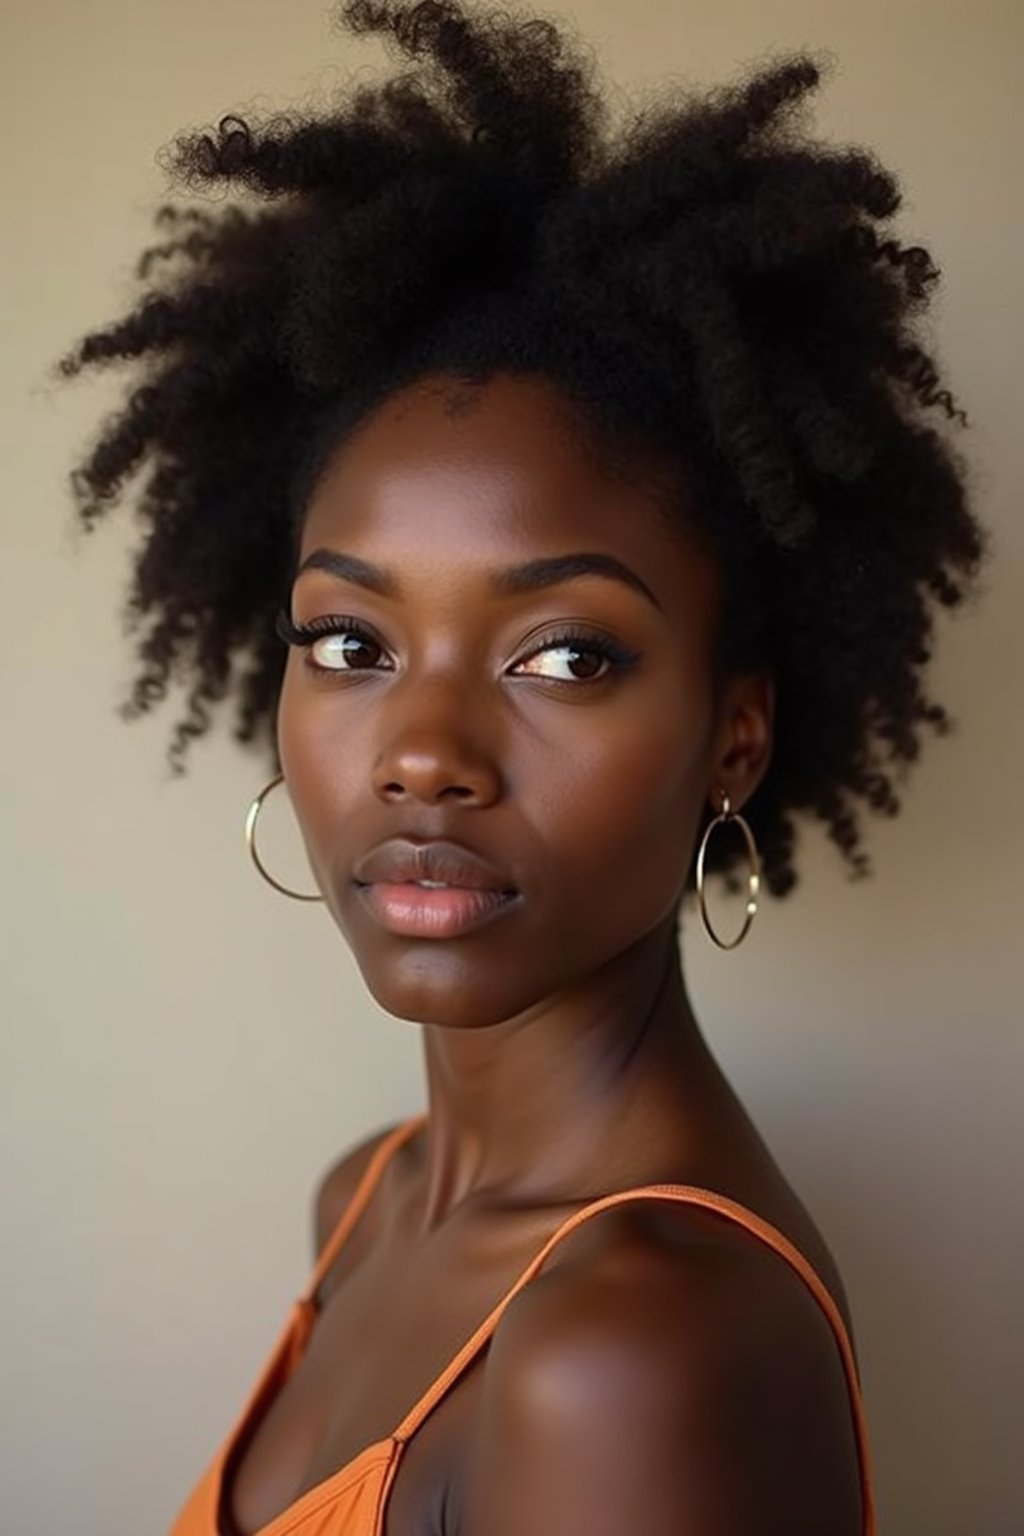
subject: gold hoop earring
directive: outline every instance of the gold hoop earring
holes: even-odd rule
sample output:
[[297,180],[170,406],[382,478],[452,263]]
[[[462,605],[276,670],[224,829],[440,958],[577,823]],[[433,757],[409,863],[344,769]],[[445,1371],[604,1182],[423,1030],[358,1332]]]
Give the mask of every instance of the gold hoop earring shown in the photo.
[[[702,920],[706,931],[715,944],[724,949],[731,949],[737,946],[746,935],[757,910],[757,900],[760,883],[761,866],[755,841],[748,823],[740,813],[731,813],[728,795],[722,790],[722,810],[707,826],[699,849],[696,874],[696,883]],[[751,867],[748,879],[748,896],[743,924],[737,937],[729,942],[722,941],[712,928],[708,917],[704,889],[704,862],[707,845],[712,831],[716,825],[730,821],[738,823],[746,841]]]
[[259,872],[265,880],[277,890],[294,899],[305,901],[323,901],[323,895],[318,893],[314,895],[296,892],[278,882],[263,865],[255,846],[255,826],[263,803],[272,790],[284,781],[283,772],[273,779],[253,800],[248,810],[245,825],[245,838],[251,856]]

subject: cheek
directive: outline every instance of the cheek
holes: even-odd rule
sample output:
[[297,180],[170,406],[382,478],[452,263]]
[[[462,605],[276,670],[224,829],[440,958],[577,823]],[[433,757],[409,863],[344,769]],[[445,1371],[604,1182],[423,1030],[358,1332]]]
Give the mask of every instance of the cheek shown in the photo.
[[624,720],[609,738],[565,754],[553,772],[550,763],[543,798],[536,803],[535,826],[539,840],[550,849],[550,868],[567,901],[577,911],[588,910],[592,923],[612,936],[626,927],[642,932],[662,919],[674,906],[681,891],[706,794],[708,714],[698,708],[677,706],[675,713],[664,709],[634,722],[632,730]]
[[288,660],[277,710],[277,745],[295,814],[313,867],[318,868],[316,849],[330,847],[336,837],[340,818],[364,779],[366,770],[364,756],[348,730],[343,712],[333,705],[329,694],[308,689],[298,673],[303,664],[301,656],[293,651]]

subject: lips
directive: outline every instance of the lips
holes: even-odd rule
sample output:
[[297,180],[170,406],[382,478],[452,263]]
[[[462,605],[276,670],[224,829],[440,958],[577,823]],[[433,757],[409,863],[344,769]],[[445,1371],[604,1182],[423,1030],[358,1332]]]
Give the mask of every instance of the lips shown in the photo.
[[487,891],[508,895],[516,895],[516,888],[512,882],[476,853],[450,840],[435,840],[416,844],[405,838],[393,838],[375,848],[355,865],[353,875],[358,884],[414,885],[423,882],[466,890]]
[[375,848],[355,865],[353,875],[360,898],[380,925],[394,935],[415,939],[453,939],[478,930],[519,906],[521,898],[514,884],[473,851],[446,839],[416,844],[405,838],[395,838]]

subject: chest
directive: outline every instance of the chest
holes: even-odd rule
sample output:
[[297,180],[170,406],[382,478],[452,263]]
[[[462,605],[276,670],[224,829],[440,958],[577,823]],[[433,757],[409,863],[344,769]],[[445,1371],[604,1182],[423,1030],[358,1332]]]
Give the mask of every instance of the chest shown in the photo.
[[322,1286],[319,1308],[296,1338],[292,1350],[243,1425],[223,1470],[222,1536],[254,1536],[298,1499],[339,1473],[371,1446],[389,1438],[414,1407],[435,1396],[405,1448],[387,1502],[386,1536],[442,1536],[476,1421],[486,1359],[486,1341],[471,1355],[446,1391],[436,1391],[439,1377],[455,1362],[509,1285],[522,1259],[523,1243],[480,1240],[455,1252],[442,1245],[415,1254],[391,1252],[383,1245],[361,1260],[354,1252]]

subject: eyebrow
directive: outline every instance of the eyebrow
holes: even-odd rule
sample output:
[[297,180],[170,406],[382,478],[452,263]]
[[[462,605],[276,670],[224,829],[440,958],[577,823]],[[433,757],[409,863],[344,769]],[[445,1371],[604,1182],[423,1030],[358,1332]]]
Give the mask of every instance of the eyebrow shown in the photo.
[[[575,552],[551,557],[543,557],[492,573],[491,586],[498,595],[513,596],[544,589],[573,579],[596,575],[619,582],[644,595],[661,612],[662,605],[646,582],[621,561],[611,555],[595,552]],[[295,580],[306,570],[319,569],[387,597],[394,598],[400,596],[400,588],[394,577],[380,567],[355,556],[326,548],[318,548],[307,556],[296,571]]]

